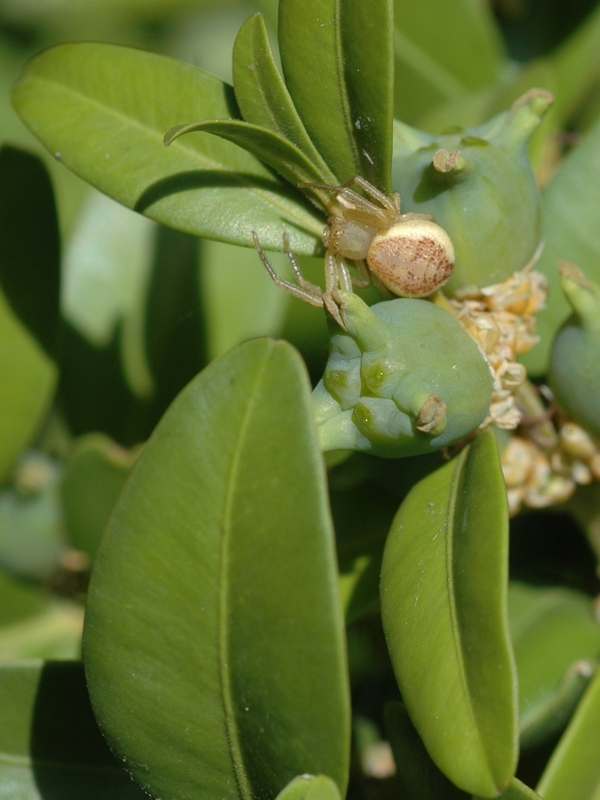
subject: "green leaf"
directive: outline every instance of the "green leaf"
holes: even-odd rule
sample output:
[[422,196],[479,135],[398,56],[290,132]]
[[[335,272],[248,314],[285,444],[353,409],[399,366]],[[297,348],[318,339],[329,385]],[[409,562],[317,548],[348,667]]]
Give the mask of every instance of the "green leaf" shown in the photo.
[[[322,180],[322,173],[300,149],[280,135],[266,128],[238,120],[206,120],[177,126],[166,133],[164,139],[165,145],[170,145],[182,135],[193,132],[204,132],[216,135],[245,149],[263,162],[277,171],[282,177],[293,185],[301,183],[316,184]],[[331,192],[307,187],[302,190],[313,196],[325,206],[331,196]]]
[[417,4],[394,0],[395,29],[395,115],[408,124],[415,124],[442,102],[460,98],[470,92],[476,92],[495,83],[500,77],[504,57],[501,37],[488,6],[473,0],[455,0],[451,3],[441,0],[423,0]]
[[509,589],[509,618],[518,674],[521,739],[522,745],[532,745],[556,732],[565,724],[584,690],[592,671],[590,660],[600,656],[600,627],[594,617],[589,598],[574,591],[556,588],[551,589],[531,587],[524,584],[511,583]]
[[86,615],[84,651],[92,704],[111,745],[143,786],[157,797],[185,800],[201,796],[234,798],[273,797],[295,776],[304,772],[329,774],[344,793],[347,777],[349,714],[342,615],[337,595],[333,534],[326,501],[325,476],[310,411],[310,388],[300,358],[288,344],[254,339],[215,361],[180,394],[143,450],[104,535],[93,572]]
[[[29,331],[24,326],[11,308],[0,287],[0,374],[3,378],[0,382],[0,465],[0,482],[13,465],[22,449],[28,445],[35,434],[51,401],[56,381],[56,369],[54,363],[45,353]],[[0,195],[3,186],[0,182]],[[1,228],[5,220],[0,222]]]
[[46,593],[37,588],[18,581],[0,571],[0,663],[27,658],[77,658],[80,653],[83,616],[82,608],[71,602],[55,600]]
[[236,146],[214,137],[194,137],[165,150],[162,144],[164,132],[187,118],[227,119],[238,115],[232,88],[209,74],[173,59],[125,47],[96,43],[75,43],[53,47],[32,60],[14,89],[13,102],[20,116],[54,156],[80,176],[121,203],[166,224],[193,234],[251,246],[253,230],[257,231],[265,248],[281,249],[281,231],[288,227],[293,251],[312,255],[319,246],[323,220],[295,191],[279,182],[265,166]]
[[549,284],[547,307],[537,314],[537,331],[541,339],[538,345],[522,358],[530,374],[542,374],[546,371],[553,338],[560,325],[572,312],[561,291],[558,268],[559,261],[566,260],[576,263],[592,281],[600,282],[600,228],[597,224],[597,209],[600,204],[600,122],[597,122],[576,147],[565,158],[559,170],[543,194],[542,203],[542,237],[545,244],[543,253],[534,268],[547,276]]
[[293,779],[277,796],[276,800],[340,800],[340,795],[339,788],[332,779],[324,775],[312,776],[314,775],[302,775]]
[[146,796],[132,781],[110,752],[99,731],[90,706],[81,662],[55,662],[29,661],[0,667],[0,790],[0,800],[48,800],[53,797],[62,800],[107,800],[142,800]]
[[[204,307],[207,343],[207,360],[212,360],[245,340],[259,336],[280,336],[286,314],[292,300],[291,296],[277,287],[262,266],[256,252],[248,249],[213,241],[204,241],[202,247],[202,265],[200,277]],[[270,256],[270,260],[279,276],[286,278],[290,270],[286,255],[275,253]]]
[[52,185],[47,170],[40,158],[23,150],[6,145],[0,149],[0,284],[7,300],[19,321],[35,338],[37,342],[50,357],[56,356],[59,321],[60,246],[57,215]]
[[359,174],[384,191],[389,191],[390,184],[392,136],[392,89],[393,53],[391,0],[284,0],[279,8],[279,39],[283,71],[289,92],[310,137],[340,182],[346,181]]
[[578,111],[596,85],[600,76],[600,66],[597,56],[600,46],[600,8],[597,7],[584,21],[560,46],[550,57],[557,79],[555,112],[563,128],[574,112]]
[[320,176],[318,182],[332,184],[336,182],[335,176],[329,169],[310,139],[294,105],[277,67],[270,47],[266,28],[262,14],[254,14],[241,27],[236,38],[233,51],[233,79],[236,98],[243,117],[247,122],[269,129],[278,134],[301,150],[316,167]]
[[[542,798],[535,792],[516,778],[513,778],[510,783],[507,789],[497,796],[496,800],[542,800]],[[480,800],[480,798],[473,798],[473,800]]]
[[394,669],[408,713],[435,763],[452,782],[467,792],[492,798],[504,788],[514,773],[517,754],[516,717],[516,679],[507,625],[506,604],[508,525],[506,493],[494,436],[490,429],[479,435],[473,444],[415,486],[401,506],[393,524],[384,554],[381,583],[383,624]]
[[122,368],[129,387],[137,397],[143,398],[152,394],[155,388],[143,342],[146,302],[152,267],[152,256],[157,224],[125,208],[99,192],[90,192],[65,250],[62,310],[66,320],[94,346],[105,349],[116,335],[119,341]]
[[72,546],[94,557],[110,515],[129,474],[137,454],[123,449],[106,436],[97,433],[84,436],[78,440],[66,466],[60,488],[64,518],[69,540]]
[[537,791],[546,800],[596,800],[600,795],[600,738],[598,734],[598,721],[600,717],[600,671],[597,671],[572,720],[552,756],[540,780]]

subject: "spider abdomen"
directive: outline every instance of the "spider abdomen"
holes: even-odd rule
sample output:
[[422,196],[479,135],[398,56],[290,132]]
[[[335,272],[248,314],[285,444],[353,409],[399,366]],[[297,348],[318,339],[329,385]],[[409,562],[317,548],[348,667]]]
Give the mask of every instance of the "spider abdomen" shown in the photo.
[[402,219],[373,238],[367,257],[367,262],[371,271],[387,289],[396,295],[404,297],[426,297],[439,288],[449,279],[455,262],[454,249],[450,238],[444,229],[432,220],[417,217]]

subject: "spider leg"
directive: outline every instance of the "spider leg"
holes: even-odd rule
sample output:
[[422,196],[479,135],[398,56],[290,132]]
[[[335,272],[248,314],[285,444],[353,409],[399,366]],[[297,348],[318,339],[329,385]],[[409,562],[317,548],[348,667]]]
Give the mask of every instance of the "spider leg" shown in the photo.
[[355,265],[359,274],[358,278],[354,277],[352,279],[352,284],[361,288],[365,288],[371,284],[371,274],[364,259],[355,261]]
[[[322,307],[326,305],[323,299],[323,294],[321,289],[303,278],[299,267],[295,260],[290,259],[295,273],[301,282],[300,287],[278,276],[260,246],[256,232],[253,231],[252,234],[255,247],[262,262],[275,285],[290,294],[298,298],[303,300],[316,307]],[[290,254],[288,251],[288,258]]]
[[387,210],[391,212],[399,212],[400,198],[398,193],[394,192],[392,198],[389,197],[374,186],[361,176],[357,176],[349,183],[354,183],[364,190],[365,193],[378,202]]

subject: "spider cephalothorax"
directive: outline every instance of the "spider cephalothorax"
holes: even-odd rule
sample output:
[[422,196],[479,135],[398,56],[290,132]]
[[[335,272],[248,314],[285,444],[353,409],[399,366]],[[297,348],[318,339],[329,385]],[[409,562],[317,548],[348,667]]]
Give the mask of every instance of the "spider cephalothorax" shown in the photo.
[[[276,284],[290,293],[316,306],[325,306],[339,324],[345,327],[340,312],[341,303],[338,290],[351,291],[352,285],[367,286],[371,278],[384,293],[405,297],[425,297],[441,287],[449,279],[454,263],[454,250],[450,237],[428,214],[412,213],[400,214],[400,196],[396,193],[389,197],[358,175],[342,186],[321,185],[312,187],[330,191],[334,196],[333,213],[324,229],[323,240],[325,247],[325,290],[306,280],[289,248],[287,237],[284,233],[284,244],[297,280],[297,285],[279,278],[259,246],[256,234],[254,241],[263,263]],[[360,277],[352,277],[345,259],[353,261]],[[352,183],[363,190],[367,197],[361,195],[351,187]]]

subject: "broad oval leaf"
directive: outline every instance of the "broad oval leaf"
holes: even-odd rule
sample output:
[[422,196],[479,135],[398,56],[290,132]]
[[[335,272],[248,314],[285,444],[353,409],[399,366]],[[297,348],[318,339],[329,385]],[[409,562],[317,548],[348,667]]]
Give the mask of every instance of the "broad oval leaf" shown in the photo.
[[337,180],[323,160],[310,139],[294,105],[273,58],[264,21],[262,14],[254,14],[241,26],[235,41],[233,53],[233,79],[236,98],[243,117],[247,122],[267,128],[279,134],[300,149],[319,170],[319,182],[332,184]]
[[392,146],[393,38],[391,0],[287,0],[279,5],[279,40],[283,72],[289,92],[310,137],[339,181],[346,181],[360,174],[383,191],[390,191]]
[[66,800],[107,800],[143,800],[146,796],[130,778],[109,750],[99,731],[91,710],[81,662],[46,662],[35,660],[0,666],[0,705],[2,709],[0,720],[0,799],[5,800],[46,800],[51,797]]
[[492,798],[505,788],[514,772],[517,754],[516,718],[517,714],[515,669],[509,640],[506,607],[508,524],[506,492],[493,432],[488,430],[478,436],[474,443],[414,487],[401,506],[394,521],[384,553],[381,583],[383,624],[395,673],[410,716],[435,763],[452,782],[467,792]]
[[97,188],[125,205],[166,224],[194,234],[251,246],[253,229],[258,232],[265,247],[281,249],[281,230],[288,230],[293,251],[310,255],[319,249],[322,220],[295,190],[279,181],[266,167],[242,149],[214,137],[198,137],[180,142],[166,150],[162,143],[165,131],[190,118],[227,119],[238,115],[232,88],[211,75],[177,60],[130,48],[98,43],[78,43],[55,46],[30,61],[14,91],[13,104],[24,121],[55,157]]
[[546,800],[596,800],[600,795],[600,738],[598,734],[598,721],[600,717],[600,670],[598,670],[566,731],[553,754],[540,780],[537,791]]
[[334,544],[326,497],[324,470],[310,413],[310,387],[300,358],[288,344],[258,339],[240,346],[213,363],[180,394],[162,420],[138,460],[104,536],[91,581],[84,637],[84,655],[91,697],[99,722],[116,752],[147,791],[164,799],[274,797],[294,776],[307,772],[332,776],[343,795],[347,778],[349,711],[342,614],[337,595]]

